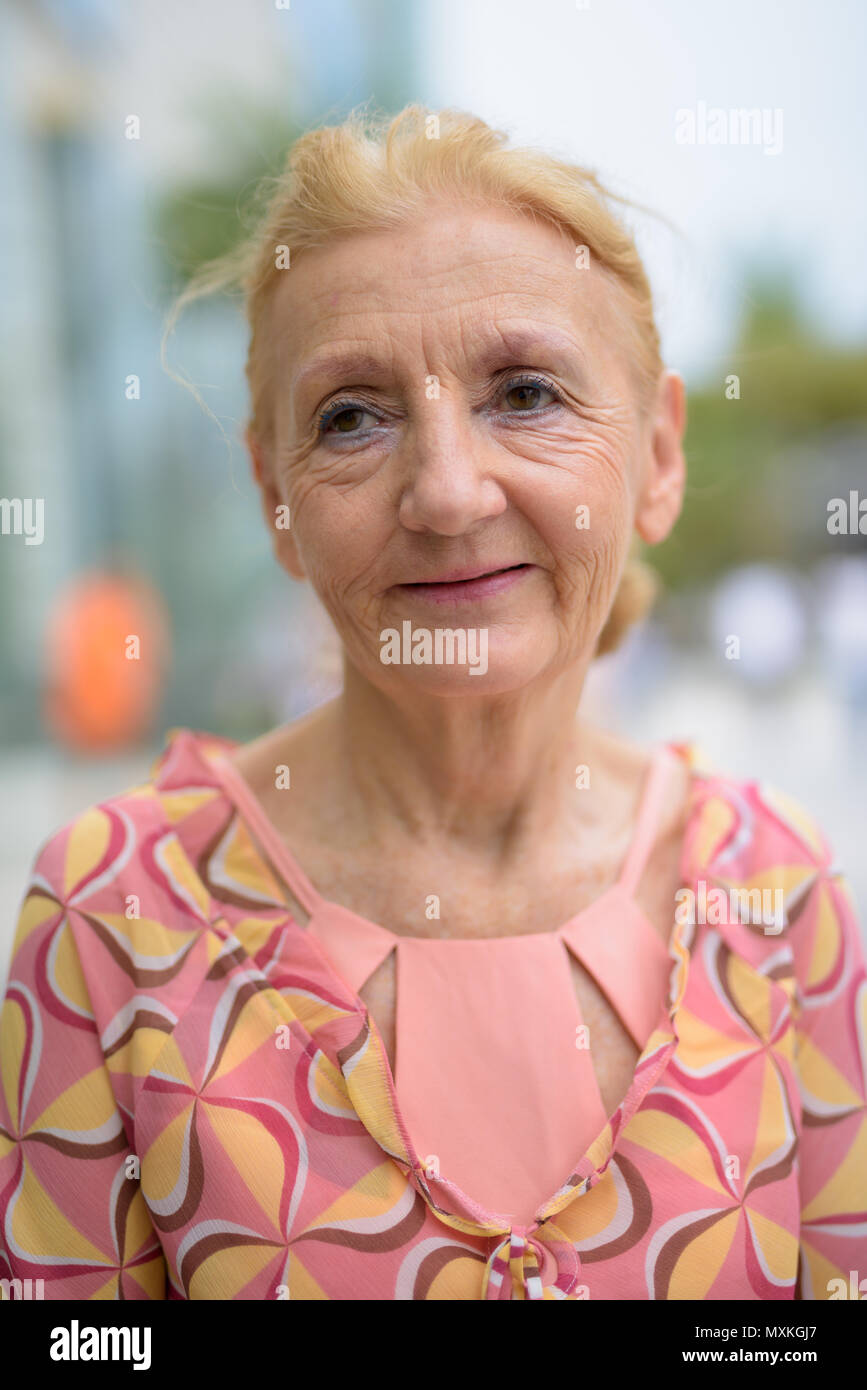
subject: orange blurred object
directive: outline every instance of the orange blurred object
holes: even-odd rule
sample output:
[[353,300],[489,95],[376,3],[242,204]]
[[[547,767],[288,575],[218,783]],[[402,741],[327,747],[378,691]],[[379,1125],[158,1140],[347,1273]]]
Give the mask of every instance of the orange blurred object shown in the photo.
[[156,588],[147,579],[119,573],[95,572],[77,577],[56,601],[46,631],[47,681],[43,704],[45,723],[57,739],[75,750],[95,752],[117,750],[136,743],[149,729],[160,701],[169,654],[169,624],[165,606]]

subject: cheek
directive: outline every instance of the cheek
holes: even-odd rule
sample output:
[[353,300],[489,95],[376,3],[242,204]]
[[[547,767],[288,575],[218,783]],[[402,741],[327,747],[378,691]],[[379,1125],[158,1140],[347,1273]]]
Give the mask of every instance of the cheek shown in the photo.
[[387,514],[371,495],[364,495],[360,489],[337,489],[326,484],[306,487],[303,504],[298,510],[295,523],[295,542],[310,583],[333,614],[346,610],[376,590],[376,577],[388,539]]
[[573,442],[569,452],[560,454],[560,467],[536,480],[536,486],[527,492],[526,505],[527,515],[561,564],[584,566],[617,556],[628,546],[631,529],[631,499],[625,449],[619,447],[619,441],[596,438]]

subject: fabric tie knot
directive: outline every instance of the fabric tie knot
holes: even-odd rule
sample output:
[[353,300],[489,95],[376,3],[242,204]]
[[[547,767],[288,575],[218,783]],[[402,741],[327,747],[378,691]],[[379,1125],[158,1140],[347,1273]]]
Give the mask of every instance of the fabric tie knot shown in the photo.
[[565,1241],[544,1242],[536,1236],[527,1236],[512,1230],[495,1249],[486,1265],[483,1295],[484,1299],[541,1300],[545,1298],[568,1298],[574,1295],[580,1270],[580,1262],[573,1245]]

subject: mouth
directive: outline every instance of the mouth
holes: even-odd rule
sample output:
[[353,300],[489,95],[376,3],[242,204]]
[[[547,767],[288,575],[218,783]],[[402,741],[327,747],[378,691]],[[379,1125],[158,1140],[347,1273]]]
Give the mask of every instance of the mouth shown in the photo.
[[394,587],[412,599],[441,604],[456,603],[480,599],[504,592],[519,583],[537,567],[527,563],[519,563],[514,565],[485,570],[466,570],[448,574],[437,580],[402,584]]

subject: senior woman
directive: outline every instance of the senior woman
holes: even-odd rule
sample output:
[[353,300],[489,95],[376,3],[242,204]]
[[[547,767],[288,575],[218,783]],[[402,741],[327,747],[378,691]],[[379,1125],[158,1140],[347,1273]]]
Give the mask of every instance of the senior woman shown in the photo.
[[863,955],[849,892],[818,826],[781,793],[706,768],[688,743],[644,747],[591,726],[579,708],[589,666],[645,608],[648,592],[632,544],[665,540],[684,499],[684,383],[661,363],[649,289],[635,248],[593,175],[539,152],[514,148],[478,118],[409,107],[389,124],[356,116],[298,140],[258,230],[239,255],[206,270],[191,295],[240,279],[249,311],[250,452],[278,564],[313,586],[344,648],[343,693],[305,718],[239,747],[218,735],[174,729],[148,781],[84,812],[41,849],[22,910],[3,1023],[2,1241],[10,1275],[45,1279],[46,1297],[228,1299],[822,1299],[865,1262]]

